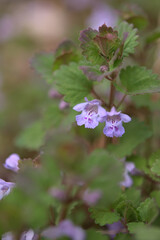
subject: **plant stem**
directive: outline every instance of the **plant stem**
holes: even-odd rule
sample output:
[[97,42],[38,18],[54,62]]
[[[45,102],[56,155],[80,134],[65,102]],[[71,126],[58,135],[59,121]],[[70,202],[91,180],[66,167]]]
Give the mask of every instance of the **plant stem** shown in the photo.
[[110,92],[109,105],[110,108],[113,106],[115,94],[115,87],[112,81],[111,83]]

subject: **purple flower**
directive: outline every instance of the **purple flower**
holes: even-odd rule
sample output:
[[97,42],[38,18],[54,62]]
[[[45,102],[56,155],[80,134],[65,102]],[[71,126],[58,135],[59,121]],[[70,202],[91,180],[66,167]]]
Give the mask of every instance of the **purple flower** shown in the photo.
[[127,188],[132,186],[133,182],[133,181],[129,174],[130,173],[135,169],[135,166],[133,162],[126,162],[125,165],[124,177],[124,181],[121,182],[120,185],[126,187]]
[[118,12],[119,11],[117,11],[109,6],[110,5],[104,4],[99,4],[99,1],[98,4],[94,6],[94,8],[91,14],[87,20],[86,24],[92,28],[98,30],[99,26],[100,26],[105,23],[108,27],[114,27],[118,21],[118,16],[119,18]]
[[9,169],[15,172],[17,172],[19,170],[18,163],[20,159],[19,155],[14,153],[15,154],[11,154],[6,160],[4,166],[6,169]]
[[48,93],[49,98],[54,99],[58,99],[62,98],[62,95],[59,93],[53,88],[51,88]]
[[13,236],[12,232],[8,232],[2,235],[2,239],[0,240],[14,240],[14,236]]
[[107,224],[107,225],[111,239],[115,239],[113,238],[117,235],[116,234],[121,232],[124,227],[122,223],[119,221],[117,222],[116,222],[112,224]]
[[62,110],[63,110],[69,107],[69,103],[68,103],[63,100],[61,100],[59,104],[59,109]]
[[20,240],[31,240],[36,239],[35,236],[35,234],[33,230],[31,229],[29,229],[29,230],[22,233]]
[[46,229],[42,232],[42,236],[43,236],[50,239],[55,239],[66,236],[72,239],[73,240],[84,240],[85,238],[85,233],[83,229],[74,225],[73,224],[70,220],[65,220],[61,222],[60,222],[58,226],[54,227],[50,227]]
[[82,200],[86,203],[91,206],[95,205],[99,200],[100,199],[102,194],[100,190],[96,190],[91,192],[88,188],[83,194],[82,196]]
[[121,137],[125,132],[125,130],[123,126],[122,127],[122,122],[130,122],[131,120],[131,118],[126,114],[121,113],[121,111],[119,112],[116,111],[115,107],[112,107],[111,111],[109,112],[107,112],[107,114],[103,119],[102,121],[106,121],[106,125],[104,129],[103,130],[104,134],[108,137]]
[[74,109],[74,110],[79,112],[83,111],[82,112],[81,114],[76,116],[77,125],[80,126],[85,125],[85,128],[91,128],[93,129],[98,126],[99,123],[102,117],[103,118],[106,114],[106,110],[102,107],[101,106],[101,102],[99,100],[95,99],[89,102],[87,98],[85,98],[86,102],[78,104],[72,108]]
[[0,200],[5,196],[7,196],[10,192],[12,188],[13,188],[15,184],[11,182],[7,182],[1,179],[0,180]]
[[67,197],[65,190],[59,188],[53,187],[55,188],[51,188],[49,191],[50,194],[55,198],[61,201],[65,201]]

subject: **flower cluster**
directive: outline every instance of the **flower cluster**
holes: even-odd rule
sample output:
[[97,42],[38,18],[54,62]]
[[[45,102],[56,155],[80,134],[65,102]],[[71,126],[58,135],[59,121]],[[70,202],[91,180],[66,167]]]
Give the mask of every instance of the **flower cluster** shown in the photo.
[[120,137],[125,133],[125,129],[122,125],[122,121],[126,123],[131,121],[131,118],[126,114],[121,113],[121,111],[117,112],[115,107],[114,106],[112,107],[110,112],[107,112],[101,105],[101,101],[95,99],[91,101],[89,101],[86,97],[86,102],[78,104],[73,107],[74,110],[78,112],[82,112],[81,114],[76,116],[77,125],[80,126],[85,125],[85,128],[91,128],[93,129],[98,126],[100,122],[105,122],[106,124],[103,130],[103,133],[108,137]]

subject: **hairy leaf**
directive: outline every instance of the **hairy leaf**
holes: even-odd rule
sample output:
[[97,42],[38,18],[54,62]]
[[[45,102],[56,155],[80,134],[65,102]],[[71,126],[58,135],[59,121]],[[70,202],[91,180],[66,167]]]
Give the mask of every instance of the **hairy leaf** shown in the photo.
[[55,59],[53,65],[53,71],[57,70],[62,65],[67,65],[71,62],[77,62],[81,59],[80,54],[76,46],[72,41],[68,40],[67,40],[63,42],[62,42],[58,47],[55,52]]
[[154,221],[158,214],[158,210],[156,205],[153,199],[149,198],[148,198],[143,202],[141,202],[141,203],[137,210],[138,210],[143,221],[147,223],[152,223],[150,222]]
[[145,68],[146,67],[132,66],[134,67],[129,66],[125,69],[122,69],[120,73],[120,80],[122,85],[122,89],[121,90],[127,94],[131,95],[148,93],[159,92],[160,92],[160,80],[157,75],[152,73],[152,71]]
[[64,95],[64,100],[70,103],[71,103],[72,106],[78,103],[83,102],[84,102],[84,97],[86,97],[90,94],[92,86],[92,84],[86,77],[79,68],[78,64],[74,63],[71,63],[67,66],[61,66],[61,68],[55,72],[56,85],[59,92]]
[[138,40],[137,42],[138,37],[137,33],[137,29],[135,29],[134,30],[133,25],[129,24],[126,22],[121,22],[117,28],[118,32],[118,35],[122,42],[124,39],[126,34],[127,36],[127,37],[124,43],[123,56],[123,57],[127,57],[130,54],[134,53],[134,50],[137,45],[138,45]]
[[111,212],[107,210],[104,208],[105,209],[99,208],[90,208],[91,216],[95,221],[95,223],[101,225],[99,226],[103,226],[107,224],[111,224],[118,221],[120,218],[120,217],[117,213]]

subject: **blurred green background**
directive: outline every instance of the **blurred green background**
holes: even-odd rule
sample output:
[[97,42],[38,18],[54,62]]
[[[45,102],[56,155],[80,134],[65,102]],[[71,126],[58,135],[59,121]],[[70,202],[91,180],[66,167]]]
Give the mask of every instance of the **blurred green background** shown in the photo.
[[[60,42],[68,38],[73,40],[78,43],[79,31],[90,26],[94,28],[105,22],[108,25],[115,26],[117,21],[125,20],[133,24],[139,28],[140,44],[133,59],[126,60],[152,68],[154,72],[160,74],[160,42],[156,40],[159,33],[160,21],[160,0],[154,0],[150,1],[142,0],[105,0],[54,0],[16,0],[12,1],[8,0],[1,0],[0,3],[0,93],[0,160],[2,164],[9,154],[16,152],[22,157],[34,157],[37,155],[36,151],[31,151],[18,147],[15,142],[16,138],[23,129],[39,117],[48,99],[49,85],[35,73],[30,64],[32,58],[36,53],[43,52],[53,52]],[[159,101],[159,94],[152,96],[153,103]],[[136,105],[143,106],[143,98],[138,98]],[[0,167],[0,172],[1,176],[5,174],[4,170]],[[149,41],[144,45],[143,37]],[[157,111],[156,122],[160,118]],[[155,35],[151,34],[155,31]]]

